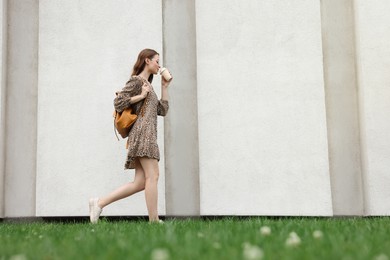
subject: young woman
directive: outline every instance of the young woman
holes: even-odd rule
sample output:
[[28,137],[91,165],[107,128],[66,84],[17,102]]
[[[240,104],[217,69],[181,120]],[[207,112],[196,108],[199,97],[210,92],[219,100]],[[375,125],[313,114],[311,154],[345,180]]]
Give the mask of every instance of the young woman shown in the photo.
[[158,191],[157,187],[159,176],[158,162],[160,158],[159,149],[157,142],[157,115],[166,116],[168,109],[168,87],[171,81],[167,81],[161,76],[161,91],[162,95],[159,101],[152,87],[153,75],[158,73],[160,68],[159,61],[159,54],[155,51],[151,49],[144,49],[139,53],[138,58],[133,68],[132,74],[122,91],[117,93],[117,97],[113,100],[116,111],[121,112],[126,108],[131,106],[138,116],[137,120],[132,127],[128,137],[128,151],[125,169],[135,169],[135,176],[134,181],[123,185],[106,196],[98,198],[92,198],[89,200],[90,222],[97,223],[103,208],[113,202],[129,196],[140,191],[145,190],[145,198],[150,222],[162,222],[158,216],[157,207]]

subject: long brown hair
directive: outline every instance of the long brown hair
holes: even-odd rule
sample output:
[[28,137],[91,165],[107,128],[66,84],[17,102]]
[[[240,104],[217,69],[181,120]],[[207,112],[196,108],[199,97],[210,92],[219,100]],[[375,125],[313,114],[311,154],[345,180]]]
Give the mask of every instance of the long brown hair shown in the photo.
[[[131,76],[138,75],[144,70],[146,64],[145,61],[146,58],[152,59],[156,54],[159,55],[155,50],[149,49],[143,49],[139,54],[136,62],[134,65],[133,70]],[[148,80],[151,84],[153,80],[153,73],[149,76]]]

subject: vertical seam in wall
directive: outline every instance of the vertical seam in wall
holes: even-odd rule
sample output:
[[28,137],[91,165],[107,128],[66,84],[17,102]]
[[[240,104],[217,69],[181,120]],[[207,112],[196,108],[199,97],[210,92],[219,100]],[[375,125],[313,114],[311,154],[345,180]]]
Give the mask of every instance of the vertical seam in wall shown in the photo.
[[198,206],[198,214],[201,215],[201,199],[200,168],[200,164],[199,157],[200,159],[199,140],[199,122],[198,95],[198,77],[197,70],[198,66],[197,62],[198,58],[197,39],[197,19],[196,21],[197,15],[196,0],[193,0],[194,20],[194,40],[195,62],[195,83],[196,89],[195,87],[196,113],[196,131],[197,145],[196,150],[197,148],[197,192],[199,205]]
[[324,17],[323,12],[323,3],[324,2],[320,1],[320,15],[321,27],[320,25],[321,31],[321,41],[322,59],[323,75],[324,89],[324,93],[325,101],[324,99],[325,108],[327,136],[327,144],[328,164],[329,184],[332,203],[332,215],[334,215],[334,196],[332,186],[332,182],[331,161],[331,150],[330,148],[331,144],[330,140],[330,136],[329,134],[331,130],[330,129],[328,117],[328,109],[329,107],[327,103],[328,97],[327,98],[328,92],[326,88],[327,84],[328,84],[326,79],[327,69],[325,65],[325,57],[324,48],[325,44],[324,43],[323,22]]
[[[168,215],[169,208],[168,210],[167,204],[169,204],[169,201],[166,201],[171,197],[167,196],[167,192],[170,191],[167,189],[168,181],[167,183],[166,173],[169,172],[167,161],[167,139],[168,139],[166,133],[168,132],[167,129],[166,117],[165,116],[163,121],[164,135],[164,164],[165,184],[164,182],[165,188],[165,192],[164,197],[165,201],[164,206],[165,204],[165,215]],[[161,26],[162,46],[163,62],[165,65],[166,61],[165,58],[167,53],[166,48],[165,27],[166,29],[165,11],[166,7],[165,2],[165,0],[161,0],[161,5],[162,9],[161,11],[162,21]]]
[[[165,20],[164,13],[165,7],[164,0],[161,0],[161,16],[162,22],[161,26],[162,46],[162,52],[164,59],[164,64],[165,62],[165,57],[166,53],[165,48],[166,44],[164,35],[165,25]],[[166,155],[166,140],[165,135],[166,137],[165,117],[163,121],[164,127],[164,170],[165,176],[167,171],[167,167],[166,160],[167,160]],[[165,201],[164,206],[165,204],[165,213],[167,216],[167,180],[165,177],[165,184],[164,182],[165,188],[165,192],[164,197]]]
[[10,32],[9,28],[10,22],[10,5],[8,4],[8,0],[7,0],[6,13],[7,11],[6,22],[6,43],[7,49],[6,64],[7,70],[6,68],[5,82],[6,86],[5,97],[5,105],[4,109],[5,113],[4,137],[5,141],[4,146],[5,150],[4,175],[4,208],[5,206],[4,213],[4,217],[7,217],[6,207],[7,203],[7,175],[8,149],[7,143],[8,135],[8,128],[6,127],[8,124],[8,110],[9,102],[8,102],[9,70],[10,59],[9,50],[8,46],[10,46]]
[[363,207],[363,215],[367,215],[367,208],[366,210],[367,201],[366,180],[366,168],[365,153],[366,149],[364,139],[364,123],[362,118],[363,104],[360,91],[358,63],[359,57],[357,49],[357,45],[358,45],[357,41],[356,20],[357,22],[356,15],[355,0],[351,0],[352,11],[353,19],[353,46],[354,56],[355,54],[354,60],[356,89],[357,97],[356,96],[357,102],[356,101],[358,114],[357,118],[359,129],[358,128],[359,134],[359,145],[360,163],[361,173],[360,175],[362,187],[362,193],[363,199],[362,197]]
[[201,211],[200,190],[200,177],[199,156],[199,131],[198,104],[198,87],[197,60],[198,57],[197,52],[197,32],[196,11],[196,0],[193,0],[194,20],[194,40],[195,60],[195,67],[194,65],[195,71],[195,86],[196,86],[195,90],[196,110],[196,130],[197,148],[196,146],[197,154],[197,163],[196,161],[197,169],[197,193],[198,197],[197,199],[199,203],[198,208],[198,215],[201,215]]
[[2,156],[1,160],[3,160],[3,165],[1,170],[3,175],[1,176],[3,185],[2,190],[2,197],[3,201],[1,203],[1,212],[4,217],[6,216],[5,207],[5,192],[6,184],[5,186],[6,176],[6,127],[5,128],[6,123],[7,93],[7,87],[8,77],[7,75],[8,53],[8,1],[7,0],[3,0],[2,27],[2,31],[1,31],[3,39],[2,44],[2,73],[1,86],[4,90],[2,88],[2,101],[3,101],[1,115],[3,124],[1,125],[3,136],[0,138],[3,138],[3,144],[0,148],[2,151]]
[[35,108],[36,108],[35,112],[36,118],[35,131],[36,135],[35,140],[35,145],[34,176],[34,189],[33,194],[34,198],[33,201],[35,202],[33,210],[34,210],[34,215],[37,216],[37,206],[36,208],[37,203],[36,198],[37,198],[36,193],[37,195],[37,172],[38,140],[38,99],[39,95],[38,91],[39,75],[39,23],[40,19],[39,14],[39,5],[40,1],[38,0],[37,1],[36,15],[37,19],[36,24],[37,28],[36,43],[36,72],[35,70],[36,76],[36,101],[35,99],[36,104]]

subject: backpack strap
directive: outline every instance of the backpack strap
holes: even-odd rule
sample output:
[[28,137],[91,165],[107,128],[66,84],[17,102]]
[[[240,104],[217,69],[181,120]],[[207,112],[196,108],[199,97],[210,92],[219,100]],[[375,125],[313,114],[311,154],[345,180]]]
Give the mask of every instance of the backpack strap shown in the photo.
[[117,112],[115,109],[113,113],[114,121],[113,122],[114,132],[116,136],[118,141],[119,141],[119,137],[118,137],[115,125],[115,122],[116,116],[118,112]]
[[[116,110],[114,110],[113,115],[114,119],[113,122],[114,132],[116,136],[118,141],[119,141],[119,136],[118,138],[117,131],[115,125],[115,120],[118,113]],[[144,108],[147,102],[147,98],[149,97],[149,93],[148,93],[144,100],[143,105],[142,103],[141,111],[140,111],[142,118],[144,115]],[[129,144],[129,140],[127,137],[126,145],[126,149],[128,149]],[[116,92],[116,95],[118,95],[118,92]]]

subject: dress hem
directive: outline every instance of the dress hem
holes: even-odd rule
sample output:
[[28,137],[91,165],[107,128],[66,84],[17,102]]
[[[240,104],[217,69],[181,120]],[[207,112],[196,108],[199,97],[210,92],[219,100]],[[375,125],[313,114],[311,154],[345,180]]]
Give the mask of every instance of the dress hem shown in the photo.
[[124,170],[128,170],[135,169],[135,159],[141,157],[146,157],[150,159],[156,159],[159,163],[160,159],[159,157],[155,157],[146,155],[141,155],[139,156],[133,157],[125,163]]

